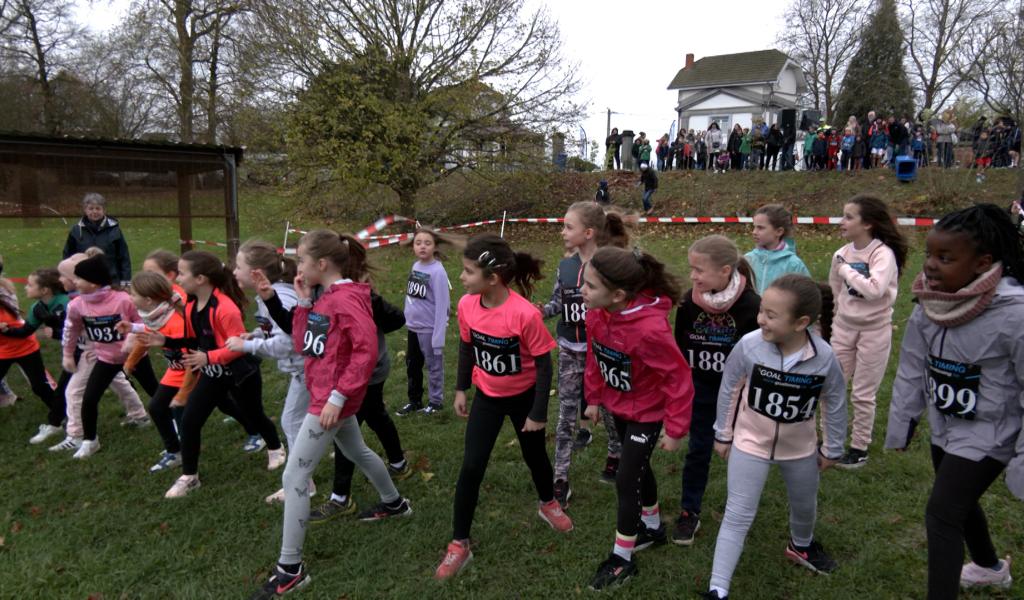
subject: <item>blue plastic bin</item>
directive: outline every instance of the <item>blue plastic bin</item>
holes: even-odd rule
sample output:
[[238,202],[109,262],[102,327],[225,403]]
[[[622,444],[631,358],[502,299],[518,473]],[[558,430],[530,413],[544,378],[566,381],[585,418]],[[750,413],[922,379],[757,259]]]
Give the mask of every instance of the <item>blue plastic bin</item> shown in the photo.
[[902,182],[910,182],[916,180],[917,170],[917,160],[911,156],[901,155],[895,158],[895,168],[896,178]]

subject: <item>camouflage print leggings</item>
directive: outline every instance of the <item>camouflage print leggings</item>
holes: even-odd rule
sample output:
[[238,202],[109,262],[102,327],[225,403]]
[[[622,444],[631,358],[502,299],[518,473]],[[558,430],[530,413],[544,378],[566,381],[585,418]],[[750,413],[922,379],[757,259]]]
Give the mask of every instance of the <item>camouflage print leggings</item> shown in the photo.
[[[568,472],[578,425],[577,420],[583,398],[583,381],[586,353],[559,348],[559,373],[558,380],[559,416],[556,428],[554,476],[556,480],[568,480]],[[618,457],[622,449],[618,436],[614,434],[615,428],[614,418],[601,407],[601,416],[607,435],[609,456]]]

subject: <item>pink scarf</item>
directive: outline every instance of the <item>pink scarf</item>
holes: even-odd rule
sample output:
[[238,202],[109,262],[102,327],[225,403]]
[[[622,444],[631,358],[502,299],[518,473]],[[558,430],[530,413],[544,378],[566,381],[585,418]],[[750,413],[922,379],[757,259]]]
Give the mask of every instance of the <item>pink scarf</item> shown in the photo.
[[737,271],[735,269],[729,283],[725,289],[720,292],[714,293],[709,292],[699,293],[695,292],[692,294],[693,300],[700,308],[706,312],[714,314],[720,314],[728,311],[746,288],[746,278]]
[[912,283],[912,292],[918,300],[926,316],[936,324],[945,327],[954,327],[967,323],[984,311],[991,302],[996,288],[1002,277],[1003,270],[1001,262],[996,262],[991,269],[978,277],[968,285],[954,293],[936,291],[929,288],[923,270]]

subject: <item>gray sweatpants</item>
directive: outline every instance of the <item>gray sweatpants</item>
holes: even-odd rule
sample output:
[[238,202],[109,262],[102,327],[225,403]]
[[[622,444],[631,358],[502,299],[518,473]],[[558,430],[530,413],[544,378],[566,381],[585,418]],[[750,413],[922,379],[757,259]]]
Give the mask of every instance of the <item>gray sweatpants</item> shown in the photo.
[[307,414],[301,424],[301,428],[289,453],[282,480],[285,498],[280,564],[294,564],[301,561],[303,544],[310,511],[309,481],[320,460],[334,441],[350,461],[363,472],[380,495],[382,501],[388,503],[398,500],[400,496],[390,477],[382,459],[365,445],[356,416],[352,415],[344,419],[331,431],[323,430],[316,415]]
[[289,385],[281,416],[281,425],[286,437],[287,445],[290,451],[295,445],[297,437],[305,417],[308,413],[309,395],[305,382],[305,376],[303,372],[291,373]]
[[756,515],[760,499],[771,465],[778,465],[786,485],[790,509],[790,528],[793,543],[799,546],[807,546],[813,541],[819,473],[816,453],[802,459],[783,461],[771,461],[751,455],[733,447],[729,455],[727,477],[728,494],[724,517],[716,542],[710,586],[720,588],[728,593],[732,576],[742,552],[746,536]]
[[[560,346],[558,364],[559,368],[558,381],[559,414],[555,432],[555,445],[554,476],[555,480],[567,480],[576,433],[580,407],[584,400],[583,379],[585,366],[586,352],[577,352]],[[609,456],[619,457],[621,453],[621,444],[616,433],[614,418],[601,406],[600,413],[607,435]]]

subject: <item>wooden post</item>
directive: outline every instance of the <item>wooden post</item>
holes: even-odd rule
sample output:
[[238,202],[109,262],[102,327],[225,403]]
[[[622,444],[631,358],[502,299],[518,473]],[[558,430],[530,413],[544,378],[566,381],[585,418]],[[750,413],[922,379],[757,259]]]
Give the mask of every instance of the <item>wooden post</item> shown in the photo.
[[22,222],[24,227],[39,227],[41,223],[39,216],[40,211],[39,186],[39,173],[34,165],[22,163],[18,167],[19,175],[19,183],[20,211],[22,215]]
[[179,221],[179,238],[181,241],[180,250],[183,253],[190,250],[194,247],[190,242],[193,237],[192,229],[191,206],[191,176],[180,170],[176,172],[177,178],[178,205]]
[[237,191],[237,173],[235,155],[227,152],[224,156],[225,169],[224,174],[224,186],[225,220],[227,250],[229,259],[233,259],[237,253],[240,245],[239,213]]

